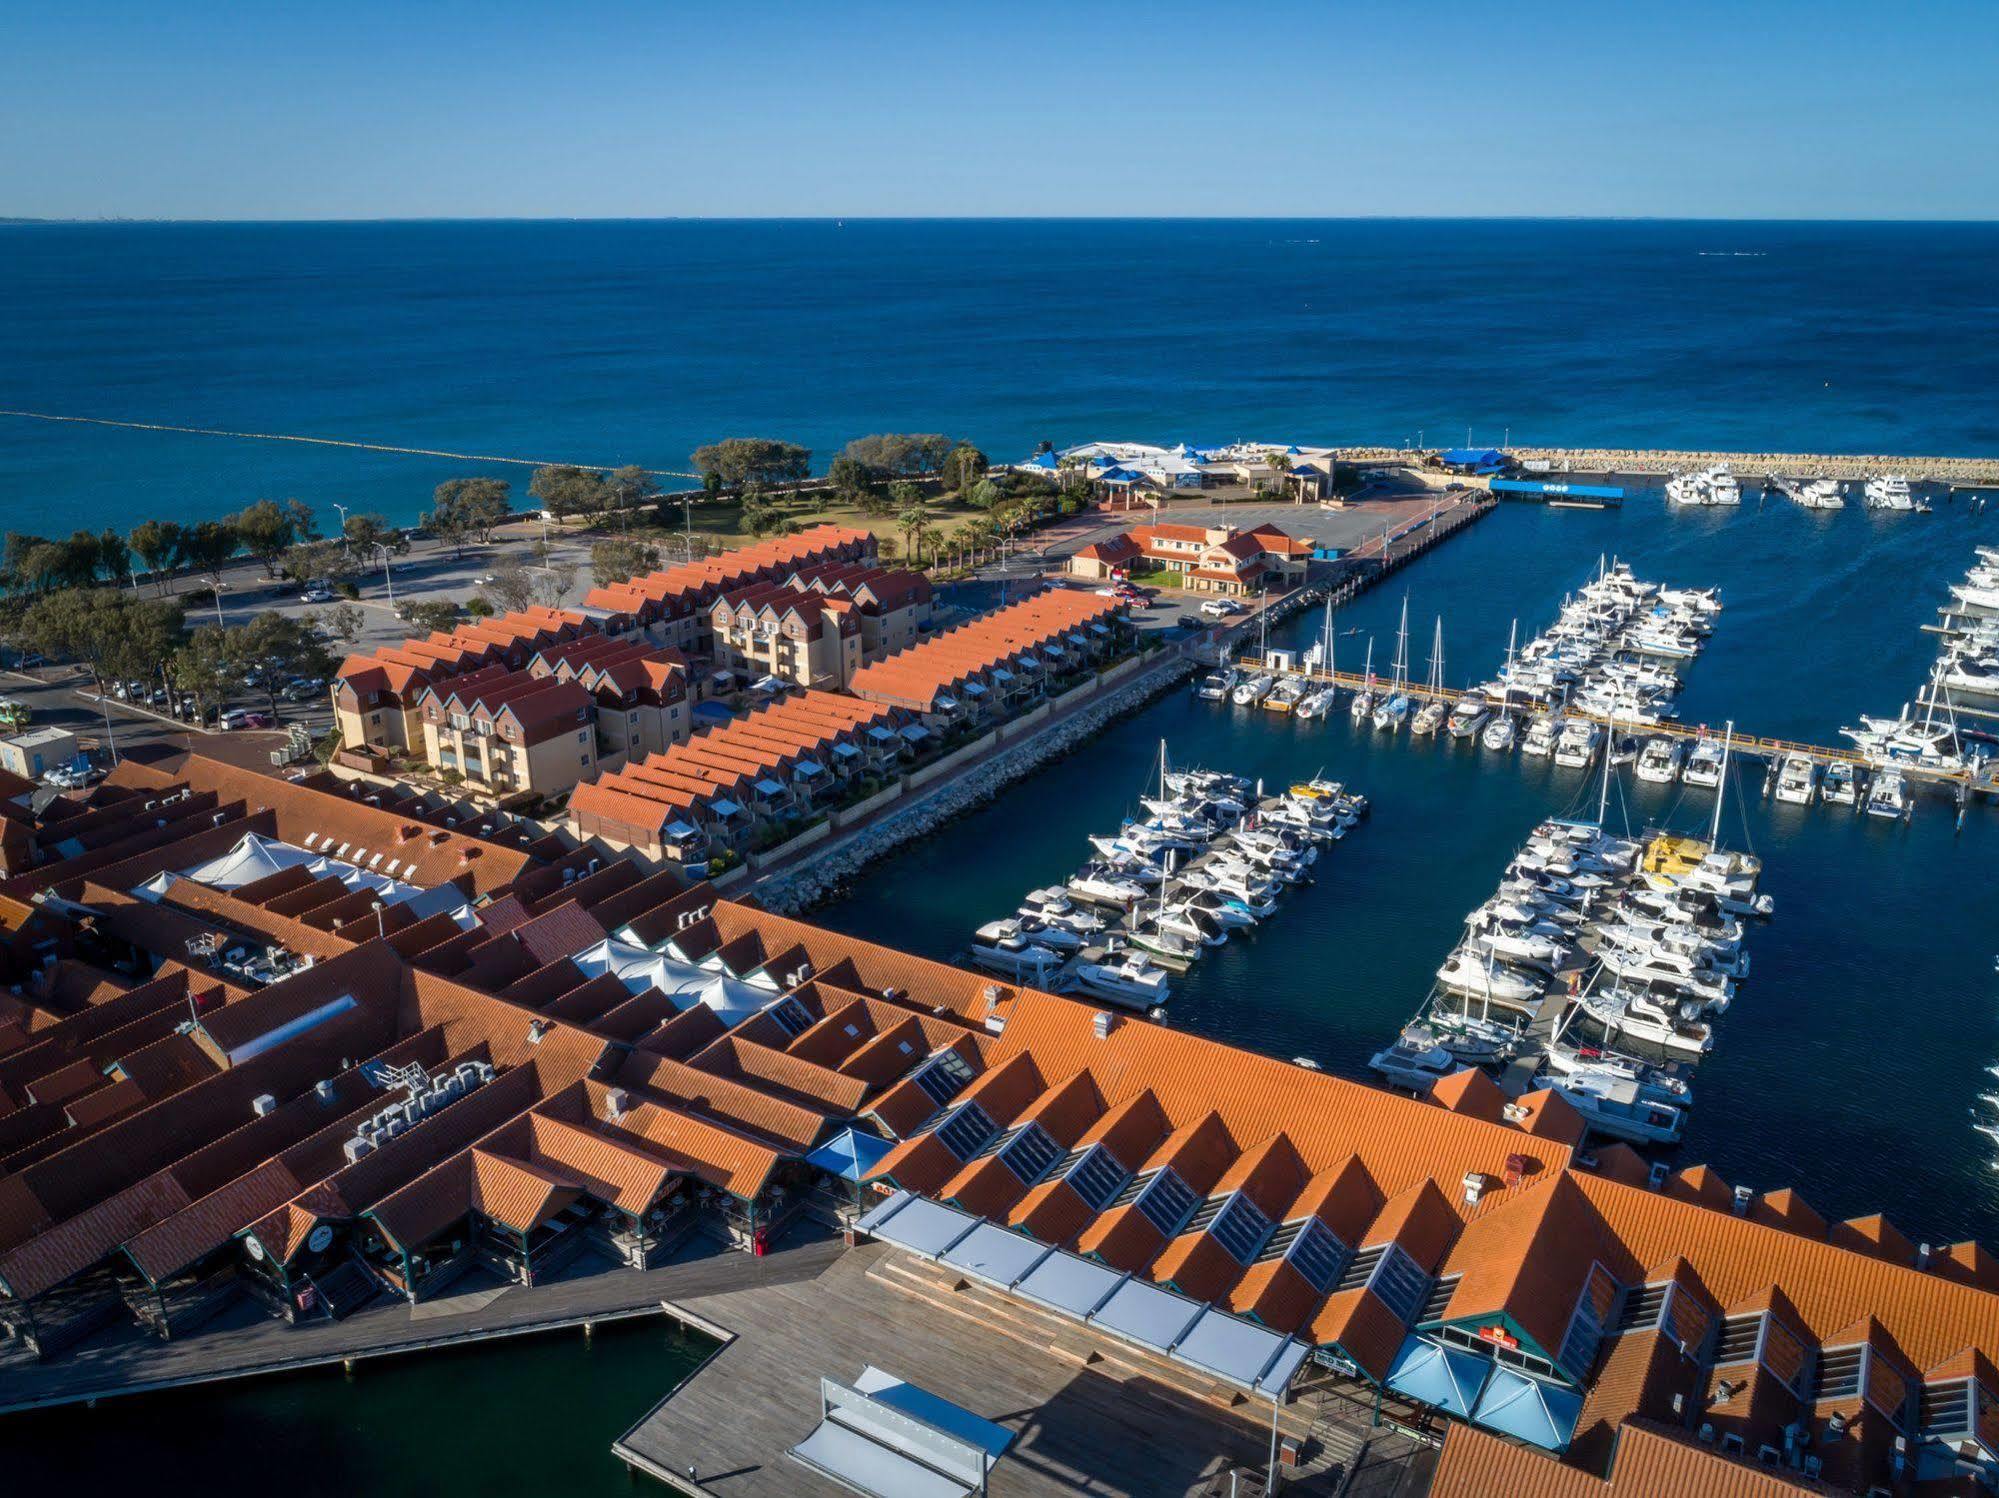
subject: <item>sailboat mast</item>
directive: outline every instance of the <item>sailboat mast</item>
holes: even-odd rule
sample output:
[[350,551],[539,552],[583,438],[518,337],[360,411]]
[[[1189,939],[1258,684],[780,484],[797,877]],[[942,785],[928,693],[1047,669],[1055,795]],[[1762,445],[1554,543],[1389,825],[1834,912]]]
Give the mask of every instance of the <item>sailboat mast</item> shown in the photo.
[[1603,773],[1601,782],[1597,823],[1600,834],[1604,830],[1612,760],[1615,744],[1615,724],[1614,711],[1608,716],[1603,758]]
[[1725,726],[1723,749],[1710,837],[1711,848],[1717,845],[1727,782],[1728,764],[1732,738],[1732,719]]

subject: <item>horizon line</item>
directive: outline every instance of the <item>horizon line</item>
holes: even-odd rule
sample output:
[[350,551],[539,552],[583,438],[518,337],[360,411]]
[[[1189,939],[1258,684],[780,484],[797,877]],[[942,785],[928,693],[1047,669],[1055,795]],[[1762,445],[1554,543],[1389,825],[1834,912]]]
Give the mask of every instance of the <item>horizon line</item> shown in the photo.
[[1099,214],[946,214],[824,213],[820,214],[662,214],[658,215],[416,214],[336,215],[301,217],[224,216],[143,216],[139,215],[51,216],[0,213],[0,228],[100,226],[243,226],[373,224],[771,224],[918,223],[1121,223],[1220,224],[1238,223],[1331,224],[1374,223],[1584,223],[1774,225],[1999,226],[1999,217],[1932,217],[1854,216],[1850,217],[1634,214],[1391,214],[1325,214],[1303,215],[1235,214],[1191,215]]

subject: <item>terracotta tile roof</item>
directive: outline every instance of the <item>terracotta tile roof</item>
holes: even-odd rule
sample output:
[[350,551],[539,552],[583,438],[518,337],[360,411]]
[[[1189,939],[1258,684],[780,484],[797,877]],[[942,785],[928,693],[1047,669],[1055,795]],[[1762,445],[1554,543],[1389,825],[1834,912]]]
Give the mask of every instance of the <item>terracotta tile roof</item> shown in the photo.
[[533,1157],[551,1170],[583,1184],[592,1196],[634,1217],[643,1215],[664,1196],[676,1178],[675,1169],[657,1156],[612,1133],[577,1122],[537,1112],[529,1116],[529,1136]]
[[[1492,1498],[1503,1493],[1508,1498],[1612,1498],[1610,1484],[1525,1445],[1506,1440],[1466,1424],[1451,1422],[1428,1488],[1429,1498]],[[1675,1489],[1654,1489],[1642,1498],[1667,1498]],[[1707,1493],[1706,1488],[1680,1491]]]
[[548,1221],[584,1194],[584,1185],[552,1169],[474,1148],[470,1160],[470,1205],[490,1219],[525,1235]]
[[1410,1330],[1372,1290],[1365,1287],[1332,1293],[1312,1319],[1306,1337],[1317,1346],[1337,1346],[1377,1381],[1383,1380]]
[[1118,615],[1124,607],[1115,600],[1074,589],[1051,589],[938,634],[856,672],[848,686],[855,696],[921,711],[930,711],[936,696],[1086,625]]
[[748,1084],[643,1050],[630,1053],[617,1074],[619,1083],[682,1113],[698,1116],[789,1153],[801,1153],[813,1147],[830,1128],[830,1115],[803,1107]]
[[[684,1112],[643,1101],[630,1108],[609,1127],[642,1140],[654,1157],[684,1174],[690,1174],[745,1201],[759,1194],[784,1156],[777,1150],[742,1134]],[[602,1123],[605,1089],[599,1084],[590,1083],[591,1108]]]
[[1446,1263],[1446,1271],[1463,1273],[1443,1315],[1451,1321],[1481,1321],[1502,1316],[1552,1358],[1560,1347],[1572,1313],[1594,1263],[1602,1262],[1611,1274],[1627,1282],[1638,1270],[1606,1227],[1573,1173],[1564,1172],[1530,1187],[1468,1225]]
[[512,932],[513,936],[538,963],[546,964],[585,950],[605,940],[609,933],[582,905],[572,899],[535,916]]

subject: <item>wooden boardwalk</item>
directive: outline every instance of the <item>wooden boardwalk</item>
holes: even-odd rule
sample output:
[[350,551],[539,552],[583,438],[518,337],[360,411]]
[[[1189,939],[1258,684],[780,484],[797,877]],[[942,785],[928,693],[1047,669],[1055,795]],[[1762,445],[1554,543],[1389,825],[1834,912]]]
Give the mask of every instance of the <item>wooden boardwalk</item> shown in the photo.
[[[853,1250],[812,1281],[705,1297],[672,1307],[733,1335],[730,1342],[612,1446],[627,1464],[694,1498],[834,1498],[845,1491],[785,1455],[819,1421],[819,1377],[849,1384],[870,1363],[1016,1431],[1015,1444],[991,1471],[990,1491],[997,1498],[1226,1494],[1230,1467],[1264,1464],[1272,1407],[1260,1399],[1229,1408],[1224,1394],[1188,1371],[1095,1337],[1078,1326],[963,1282],[881,1244]],[[1285,1489],[1302,1494],[1334,1494],[1343,1474],[1322,1464],[1302,1471]],[[1303,1403],[1284,1409],[1285,1433],[1307,1435],[1316,1411]]]
[[379,1299],[343,1320],[291,1326],[269,1316],[247,1296],[190,1335],[166,1342],[130,1324],[107,1332],[42,1363],[21,1352],[0,1360],[0,1413],[308,1368],[582,1326],[593,1322],[660,1314],[664,1301],[728,1291],[762,1293],[771,1286],[815,1276],[841,1252],[838,1242],[821,1238],[779,1248],[760,1259],[698,1235],[661,1267],[639,1273],[586,1254],[549,1284],[525,1288],[470,1274],[441,1299],[411,1307],[401,1300]]

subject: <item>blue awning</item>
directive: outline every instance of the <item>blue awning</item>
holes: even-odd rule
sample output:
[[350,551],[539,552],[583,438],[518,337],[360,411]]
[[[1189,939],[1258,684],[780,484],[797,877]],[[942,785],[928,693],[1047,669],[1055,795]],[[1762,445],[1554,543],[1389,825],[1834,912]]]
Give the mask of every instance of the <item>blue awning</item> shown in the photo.
[[1582,1405],[1582,1396],[1568,1388],[1536,1380],[1506,1367],[1497,1367],[1470,1415],[1474,1422],[1553,1452],[1561,1452],[1570,1444]]
[[805,1163],[819,1170],[856,1182],[868,1177],[893,1146],[889,1141],[848,1128],[804,1156]]
[[1060,467],[1059,461],[1052,452],[1043,452],[1036,455],[1028,460],[1024,466],[1033,467],[1053,471]]
[[1387,1387],[1452,1414],[1468,1418],[1493,1365],[1492,1360],[1467,1351],[1447,1347],[1423,1337],[1412,1335],[1403,1343],[1384,1381]]

